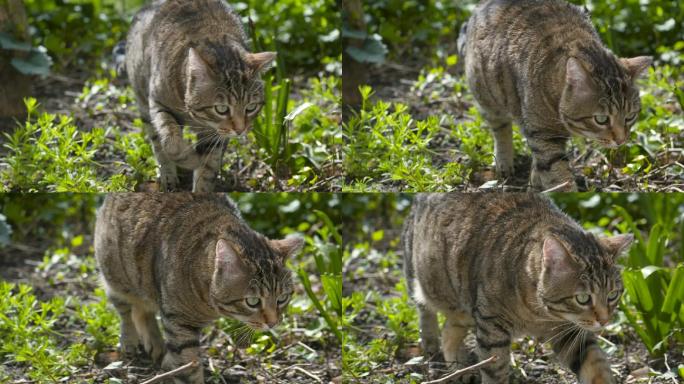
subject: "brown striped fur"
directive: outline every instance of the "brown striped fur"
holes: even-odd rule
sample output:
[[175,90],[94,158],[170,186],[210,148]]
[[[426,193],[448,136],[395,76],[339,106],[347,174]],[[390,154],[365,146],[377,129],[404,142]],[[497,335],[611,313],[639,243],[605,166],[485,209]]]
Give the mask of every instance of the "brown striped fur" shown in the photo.
[[[145,126],[159,164],[162,190],[174,190],[177,185],[176,165],[194,171],[193,192],[213,191],[215,176],[219,170],[226,139],[247,132],[264,103],[262,73],[269,68],[276,56],[275,52],[249,53],[247,41],[239,16],[223,0],[157,0],[136,15],[128,35],[125,58],[126,70],[134,90],[143,120],[152,125]],[[188,126],[199,138],[194,146],[183,138],[182,126]]]
[[643,56],[629,59],[619,59],[603,45],[587,14],[577,7],[560,0],[489,0],[481,2],[466,25],[462,28],[459,43],[461,54],[465,56],[465,71],[469,86],[494,137],[497,173],[502,180],[509,177],[513,170],[512,121],[519,124],[533,155],[531,187],[545,189],[566,183],[565,191],[577,190],[569,165],[565,145],[572,133],[594,140],[607,147],[616,147],[629,139],[631,127],[637,119],[640,111],[639,93],[634,80],[651,64],[652,58]]
[[[291,273],[284,265],[285,259],[302,248],[302,238],[292,236],[282,240],[270,240],[249,228],[230,199],[223,195],[179,193],[153,194],[131,193],[108,195],[98,213],[95,231],[95,255],[108,297],[121,317],[121,350],[127,356],[135,355],[140,343],[153,360],[169,370],[199,358],[200,330],[219,317],[226,316],[242,321],[253,329],[269,329],[277,324],[290,299],[293,288]],[[176,383],[203,383],[203,371],[201,367],[177,379]],[[165,344],[157,324],[156,314],[161,315]],[[259,298],[258,305],[248,305],[248,299]]]
[[[544,196],[532,194],[453,194],[416,195],[411,213],[406,222],[403,237],[405,272],[410,293],[418,307],[422,341],[426,358],[439,358],[439,328],[436,315],[439,311],[447,317],[441,332],[443,357],[447,361],[463,362],[462,341],[471,327],[476,337],[478,358],[483,359],[496,354],[500,359],[480,371],[482,382],[488,384],[508,382],[511,340],[522,335],[534,336],[552,343],[559,359],[578,375],[580,383],[613,383],[609,363],[597,344],[593,333],[601,329],[610,319],[623,289],[619,270],[614,260],[631,244],[632,235],[620,235],[601,238],[585,231]],[[582,306],[577,295],[584,293],[591,294],[591,302]]]

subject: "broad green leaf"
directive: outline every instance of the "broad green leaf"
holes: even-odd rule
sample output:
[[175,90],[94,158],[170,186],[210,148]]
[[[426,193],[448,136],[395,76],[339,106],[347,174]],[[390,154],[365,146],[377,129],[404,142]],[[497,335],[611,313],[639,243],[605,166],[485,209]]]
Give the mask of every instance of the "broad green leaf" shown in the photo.
[[26,42],[19,41],[14,37],[4,32],[0,32],[0,48],[7,50],[11,50],[18,51],[28,52],[32,50],[32,47],[30,43]]
[[679,303],[680,305],[684,304],[684,265],[679,265],[672,273],[672,277],[669,284],[661,310],[661,311],[669,314],[674,312],[676,303]]

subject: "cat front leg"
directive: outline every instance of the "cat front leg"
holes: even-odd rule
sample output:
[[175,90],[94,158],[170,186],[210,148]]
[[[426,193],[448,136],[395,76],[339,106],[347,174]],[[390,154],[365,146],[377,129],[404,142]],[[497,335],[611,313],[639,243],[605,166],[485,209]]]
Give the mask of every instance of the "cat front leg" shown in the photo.
[[[599,347],[593,334],[586,333],[583,335],[571,332],[570,335],[560,339],[553,343],[553,347],[559,359],[577,375],[578,379],[581,384],[612,384],[617,383],[613,377],[610,365],[606,355]],[[579,342],[574,341],[579,338]]]
[[190,143],[182,137],[182,127],[169,111],[152,100],[150,102],[150,112],[154,131],[152,137],[157,133],[161,151],[166,158],[182,168],[194,170],[199,167],[201,163],[201,158]]
[[476,327],[477,354],[480,361],[487,359],[494,355],[498,357],[496,360],[480,368],[481,380],[481,384],[500,384],[509,382],[509,375],[510,349],[511,339],[510,334],[503,329],[498,323],[491,321],[481,321]]
[[197,168],[193,171],[193,192],[213,192],[215,187],[216,178],[220,170],[225,144],[221,141],[217,139],[206,142],[200,135],[199,139],[202,145],[198,145],[196,149],[203,157],[201,166]]
[[544,134],[532,134],[527,136],[528,143],[531,150],[533,159],[530,180],[532,188],[538,190],[543,190],[558,187],[557,191],[561,191],[568,192],[577,191],[577,187],[571,170],[569,164],[569,159],[565,149],[567,138],[563,137],[554,137],[550,138]]
[[166,352],[162,364],[162,368],[166,371],[172,370],[194,361],[198,362],[197,366],[184,371],[173,378],[174,384],[200,384],[204,383],[203,369],[200,356],[200,328],[183,324],[177,321],[178,317],[171,314],[162,315],[162,321],[166,343]]
[[145,128],[146,134],[152,144],[153,152],[159,166],[160,186],[160,191],[165,192],[176,191],[179,180],[178,180],[176,164],[168,158],[165,154],[161,144],[160,137],[156,130],[150,125],[146,123]]

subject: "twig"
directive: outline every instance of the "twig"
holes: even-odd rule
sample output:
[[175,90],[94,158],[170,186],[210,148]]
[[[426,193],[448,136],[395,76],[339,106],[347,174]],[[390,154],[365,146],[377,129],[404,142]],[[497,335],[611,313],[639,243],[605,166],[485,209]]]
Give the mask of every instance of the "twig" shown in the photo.
[[302,372],[302,373],[320,383],[323,383],[323,381],[317,376],[301,367],[297,366],[293,366],[292,369],[295,370]]
[[457,377],[469,371],[477,369],[485,365],[492,363],[498,359],[498,355],[492,355],[492,356],[478,363],[451,373],[439,379],[434,380],[420,383],[423,384],[434,384],[443,382],[452,378]]
[[555,191],[563,188],[570,184],[570,181],[567,181],[560,184],[548,189],[543,191],[542,193],[547,193]]
[[175,376],[186,370],[197,367],[199,363],[195,360],[182,366],[172,370],[156,376],[148,380],[141,383],[142,384],[151,384],[159,382],[167,378]]

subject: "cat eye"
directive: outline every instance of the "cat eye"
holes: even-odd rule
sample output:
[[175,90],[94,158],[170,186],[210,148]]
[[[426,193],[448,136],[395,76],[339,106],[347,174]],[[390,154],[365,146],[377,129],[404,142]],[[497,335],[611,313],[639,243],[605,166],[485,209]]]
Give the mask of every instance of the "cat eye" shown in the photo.
[[581,305],[586,305],[590,303],[591,301],[591,297],[589,294],[583,293],[581,293],[574,296],[577,302]]
[[259,107],[259,105],[255,103],[250,103],[245,109],[245,110],[248,114],[252,114],[252,113],[256,112]]
[[225,115],[229,114],[229,110],[230,110],[229,106],[225,105],[215,105],[214,108],[217,113],[221,115]]
[[245,301],[247,305],[254,308],[259,306],[261,302],[261,299],[256,297],[248,297],[250,298],[246,298]]
[[620,293],[618,290],[614,290],[609,293],[607,297],[609,301],[613,301],[619,298],[620,294]]
[[637,113],[633,113],[631,114],[626,117],[626,121],[628,121],[628,122],[633,120],[637,117]]
[[278,305],[282,305],[286,303],[289,299],[290,298],[290,294],[281,294],[277,299],[277,303]]
[[605,115],[594,115],[594,120],[597,124],[602,125],[606,125],[608,124],[610,120],[609,116]]

